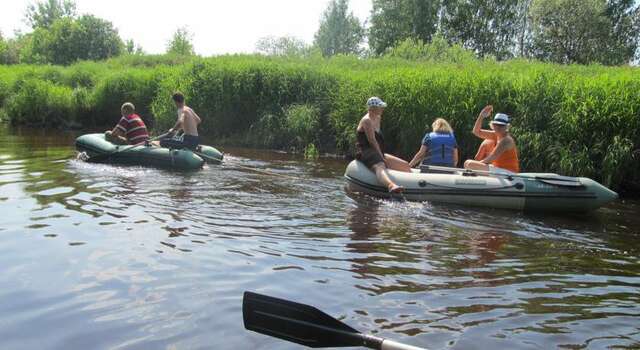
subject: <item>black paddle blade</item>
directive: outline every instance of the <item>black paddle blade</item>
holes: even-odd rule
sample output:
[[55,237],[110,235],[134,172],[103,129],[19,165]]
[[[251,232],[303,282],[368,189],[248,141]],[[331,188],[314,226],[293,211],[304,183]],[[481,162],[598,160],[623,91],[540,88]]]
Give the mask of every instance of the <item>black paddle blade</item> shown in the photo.
[[243,313],[244,325],[246,329],[313,348],[332,347],[362,346],[366,343],[365,336],[349,326],[330,316],[315,307],[245,291],[243,301]]

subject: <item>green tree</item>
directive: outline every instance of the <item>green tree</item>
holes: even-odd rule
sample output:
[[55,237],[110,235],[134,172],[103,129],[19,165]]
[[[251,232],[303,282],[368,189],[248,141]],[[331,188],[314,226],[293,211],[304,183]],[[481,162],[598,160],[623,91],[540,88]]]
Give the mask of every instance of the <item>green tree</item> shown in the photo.
[[442,9],[441,24],[443,33],[450,42],[456,42],[473,51],[480,57],[491,55],[499,59],[506,59],[514,56],[520,26],[522,25],[520,10],[523,0],[445,0]]
[[634,58],[637,39],[637,23],[632,14],[627,15],[627,11],[617,11],[622,7],[615,7],[623,2],[600,0],[534,0],[531,6],[531,12],[532,40],[530,46],[530,52],[535,58],[561,63],[576,63],[580,64],[599,63],[607,65],[614,65],[626,63]]
[[394,47],[403,40],[413,37],[414,33],[413,19],[414,7],[414,2],[410,0],[373,0],[372,4],[373,6],[371,17],[371,26],[368,33],[369,45],[371,49],[374,53],[379,55],[384,53],[388,49]]
[[323,56],[332,56],[338,54],[358,54],[362,51],[360,45],[364,39],[364,28],[358,19],[349,10],[349,4],[348,0],[332,0],[323,14],[320,22],[320,26],[315,35],[314,41],[314,45],[321,49]]
[[270,36],[260,38],[256,44],[256,51],[261,54],[272,56],[307,56],[311,49],[305,42],[295,37],[289,36],[276,37]]
[[[618,57],[620,63],[625,63],[637,58],[636,52],[638,47],[638,41],[640,37],[640,7],[637,1],[633,0],[608,0],[605,14],[611,21],[613,26],[611,34],[612,45],[610,54],[614,57]],[[613,62],[617,60],[610,60]]]
[[144,52],[141,46],[141,45],[135,43],[133,39],[127,39],[124,44],[125,52],[128,54],[142,55]]
[[77,59],[88,60],[101,60],[120,55],[123,51],[123,43],[117,31],[109,21],[90,15],[84,15],[77,19],[77,22],[79,31],[73,35],[78,42],[79,50],[77,53]]
[[0,64],[7,64],[6,61],[6,55],[8,51],[8,45],[6,41],[4,39],[2,35],[2,33],[0,30]]
[[432,61],[437,62],[466,63],[476,59],[474,52],[464,48],[458,44],[449,44],[445,38],[439,34],[435,34],[430,43],[426,43],[419,39],[406,39],[394,47],[387,50],[384,56],[391,57],[396,57],[414,61]]
[[35,29],[30,35],[21,55],[27,63],[49,63],[67,65],[79,60],[100,60],[119,55],[123,52],[123,44],[117,32],[110,22],[91,15],[84,15],[77,19],[67,18],[56,20],[49,29],[40,27]]
[[194,49],[192,42],[192,35],[185,26],[177,29],[172,38],[169,42],[167,46],[167,53],[174,54],[190,56],[195,54]]
[[33,29],[40,28],[50,28],[56,20],[64,18],[74,18],[76,15],[76,7],[75,2],[68,0],[42,0],[31,4],[27,8],[25,16],[25,20]]

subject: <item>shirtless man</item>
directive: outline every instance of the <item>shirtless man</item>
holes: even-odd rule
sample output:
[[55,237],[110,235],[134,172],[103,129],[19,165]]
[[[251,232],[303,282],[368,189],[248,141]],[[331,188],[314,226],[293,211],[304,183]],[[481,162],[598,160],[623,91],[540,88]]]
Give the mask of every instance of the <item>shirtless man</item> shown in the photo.
[[[160,146],[165,148],[180,149],[185,148],[193,150],[196,150],[199,144],[198,126],[201,122],[201,118],[189,107],[185,105],[185,98],[183,94],[178,91],[171,96],[177,108],[177,120],[175,124],[168,132],[167,137],[160,139]],[[184,132],[181,139],[173,138],[174,135],[181,130]]]

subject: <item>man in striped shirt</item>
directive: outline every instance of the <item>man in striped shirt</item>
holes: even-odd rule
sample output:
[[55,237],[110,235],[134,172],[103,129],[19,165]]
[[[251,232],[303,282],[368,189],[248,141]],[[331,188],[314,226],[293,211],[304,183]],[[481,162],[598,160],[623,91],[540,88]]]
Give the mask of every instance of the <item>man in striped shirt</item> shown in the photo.
[[115,144],[127,144],[134,145],[143,143],[149,140],[149,135],[145,124],[141,118],[135,113],[135,108],[133,104],[129,102],[122,104],[121,110],[122,117],[116,126],[111,130],[105,132],[105,139]]

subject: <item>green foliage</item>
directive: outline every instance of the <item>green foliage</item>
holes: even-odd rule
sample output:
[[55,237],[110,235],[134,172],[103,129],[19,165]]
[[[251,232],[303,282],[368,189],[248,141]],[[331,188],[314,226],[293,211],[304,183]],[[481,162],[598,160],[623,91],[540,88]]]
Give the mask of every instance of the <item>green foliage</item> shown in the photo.
[[[368,36],[370,48],[374,53],[379,55],[384,53],[389,48],[397,46],[403,40],[417,36],[413,29],[413,15],[415,12],[415,2],[407,0],[388,1],[386,0],[372,0],[373,7],[371,19],[371,25]],[[430,40],[430,35],[436,30],[421,32],[422,37],[429,35],[429,37],[421,40],[426,41]]]
[[301,104],[299,105],[292,105],[285,110],[285,126],[288,133],[292,136],[296,146],[300,148],[318,142],[318,138],[320,129],[320,111],[316,106]]
[[16,64],[19,62],[19,58],[20,44],[17,39],[11,39],[5,40],[0,38],[0,64]]
[[627,14],[618,7],[608,5],[606,0],[534,0],[531,9],[531,18],[533,40],[531,44],[531,51],[535,58],[561,63],[577,63],[581,64],[598,63],[609,65],[617,65],[629,62],[634,58],[637,46],[638,32],[638,19],[637,8],[632,14]]
[[195,54],[192,42],[192,35],[185,26],[180,28],[178,28],[167,45],[167,53],[172,54],[190,56]]
[[74,18],[76,14],[76,5],[74,1],[68,0],[41,0],[29,5],[26,12],[25,17],[26,22],[34,29],[41,28],[48,28],[52,26],[55,21],[65,18]]
[[[640,71],[633,67],[563,66],[515,60],[504,62],[453,59],[451,63],[436,61],[448,57],[436,50],[423,61],[411,61],[395,57],[364,59],[348,56],[306,59],[252,55],[239,55],[188,59],[172,65],[174,57],[155,56],[149,57],[124,56],[99,63],[83,62],[66,67],[17,65],[0,67],[0,107],[13,123],[63,125],[78,122],[86,126],[112,126],[118,118],[120,105],[127,100],[133,102],[143,117],[155,117],[160,129],[169,128],[176,118],[175,107],[170,97],[176,89],[185,93],[188,102],[203,119],[201,133],[213,139],[240,140],[247,145],[288,149],[311,150],[311,143],[319,152],[352,152],[357,122],[366,112],[365,103],[368,97],[378,95],[390,104],[383,115],[383,127],[389,152],[408,158],[415,152],[423,135],[436,117],[445,117],[455,130],[463,159],[472,157],[481,141],[470,133],[479,109],[490,102],[497,110],[513,116],[512,128],[525,171],[551,172],[592,177],[616,189],[640,181],[640,162],[633,158],[632,151],[640,148]],[[430,45],[418,46],[421,50]]]
[[30,63],[49,63],[67,65],[80,60],[100,60],[120,55],[123,49],[123,44],[116,31],[110,22],[98,18],[90,15],[85,15],[77,19],[64,18],[54,21],[49,28],[38,27],[26,37],[27,42],[22,52],[22,61]]
[[310,160],[315,160],[319,158],[320,154],[320,153],[315,144],[311,143],[306,146],[306,147],[304,151],[304,155],[305,159]]
[[91,121],[93,125],[105,125],[117,122],[120,116],[120,107],[125,102],[132,102],[136,107],[136,113],[142,117],[145,122],[152,125],[154,120],[151,116],[150,107],[158,85],[155,73],[147,70],[129,69],[122,72],[113,73],[101,79],[92,91],[91,101],[92,105]]
[[128,39],[124,44],[124,48],[126,53],[130,55],[143,55],[144,53],[143,49],[142,49],[141,45],[135,43],[133,39]]
[[22,124],[45,126],[51,126],[70,123],[76,118],[76,110],[72,98],[72,91],[69,87],[57,85],[47,81],[35,79],[26,79],[17,82],[15,90],[6,103],[6,111],[13,122],[18,121]]
[[407,60],[420,61],[432,61],[439,62],[462,63],[475,61],[476,57],[474,53],[458,45],[449,45],[447,41],[440,35],[435,35],[430,43],[426,43],[421,40],[407,39],[401,42],[395,47],[388,50],[384,56],[402,58]]
[[260,38],[256,44],[256,51],[258,53],[270,56],[303,57],[309,56],[312,50],[305,42],[295,37],[289,36],[278,37],[268,36],[266,37]]
[[479,57],[494,56],[500,59],[512,58],[514,51],[514,39],[521,29],[522,16],[527,14],[520,12],[522,0],[459,0],[457,1],[444,1],[442,8],[442,22],[441,26],[445,37],[451,42],[461,43],[465,47],[475,51]]
[[492,56],[502,60],[513,56],[520,36],[526,31],[526,19],[529,0],[446,0],[426,1],[404,0],[374,0],[369,37],[369,42],[373,52],[379,55],[384,53],[389,49],[408,39],[430,42],[435,34],[439,33],[450,43],[455,43],[473,51],[480,57]]
[[339,54],[359,54],[361,51],[360,45],[364,38],[364,27],[349,9],[349,0],[331,0],[321,19],[319,28],[314,39],[314,45],[321,49],[323,56],[333,56]]

